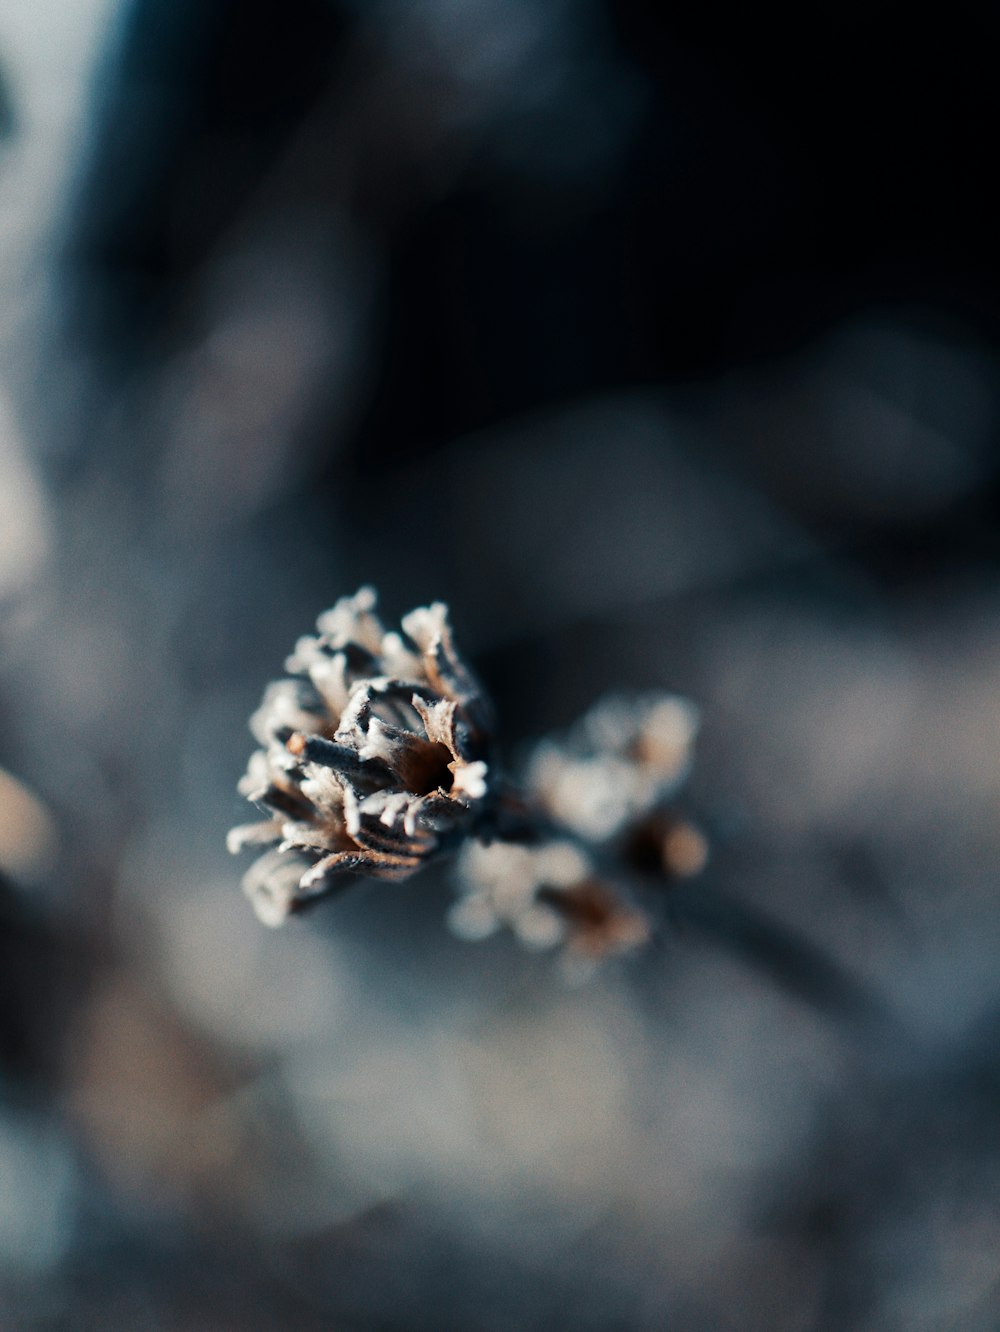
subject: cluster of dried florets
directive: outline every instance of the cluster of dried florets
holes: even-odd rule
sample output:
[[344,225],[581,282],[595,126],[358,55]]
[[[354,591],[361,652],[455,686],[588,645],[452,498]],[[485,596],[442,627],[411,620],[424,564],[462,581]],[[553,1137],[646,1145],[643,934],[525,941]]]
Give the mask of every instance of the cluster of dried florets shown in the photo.
[[578,844],[556,838],[531,847],[497,840],[487,845],[473,843],[464,848],[458,862],[460,896],[449,914],[449,925],[460,937],[480,941],[506,926],[526,947],[544,949],[563,944],[568,957],[576,961],[591,961],[635,948],[650,938],[650,922],[621,886],[602,874],[593,857]]
[[489,707],[481,689],[453,646],[445,605],[415,610],[402,619],[402,632],[387,632],[375,612],[375,592],[366,587],[319,617],[316,634],[301,639],[285,664],[290,676],[269,686],[250,726],[260,745],[238,789],[269,815],[264,821],[236,828],[229,835],[229,847],[268,846],[243,879],[260,919],[272,925],[341,884],[349,871],[387,879],[406,879],[431,858],[456,849],[460,894],[449,920],[465,938],[481,938],[506,925],[531,947],[564,946],[569,957],[590,960],[636,947],[651,935],[648,917],[632,900],[625,883],[643,869],[672,877],[701,869],[706,853],[704,838],[666,806],[687,775],[698,717],[692,705],[671,695],[609,698],[594,707],[565,738],[541,743],[530,757],[521,791],[493,781]]
[[600,843],[620,834],[624,827],[676,792],[688,774],[699,716],[691,702],[673,695],[653,694],[635,697],[609,696],[592,707],[562,741],[543,741],[534,752],[527,769],[527,787],[550,816],[589,841]]
[[572,961],[591,961],[635,948],[650,938],[651,922],[630,893],[628,883],[651,871],[661,879],[683,877],[704,867],[708,847],[699,831],[671,810],[668,803],[687,776],[698,722],[697,711],[688,701],[669,694],[614,696],[597,703],[563,739],[541,741],[527,762],[524,786],[528,807],[539,811],[539,837],[527,846],[499,841],[465,846],[458,862],[463,893],[450,915],[453,928],[467,938],[483,938],[506,925],[526,944],[537,948],[561,944]]
[[234,853],[248,844],[271,845],[244,877],[244,887],[261,919],[272,925],[333,888],[349,870],[388,880],[408,877],[428,859],[473,833],[488,792],[488,708],[479,686],[453,649],[446,607],[439,603],[412,612],[402,620],[402,633],[387,632],[375,613],[376,593],[365,587],[318,618],[316,635],[302,638],[285,664],[290,676],[269,686],[250,727],[261,748],[253,754],[239,792],[269,812],[267,820],[233,829],[227,843]]

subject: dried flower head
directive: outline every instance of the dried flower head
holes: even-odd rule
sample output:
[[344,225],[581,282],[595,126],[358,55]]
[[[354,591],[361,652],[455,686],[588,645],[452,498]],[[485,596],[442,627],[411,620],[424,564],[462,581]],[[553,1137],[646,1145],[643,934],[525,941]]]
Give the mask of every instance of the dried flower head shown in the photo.
[[699,872],[707,858],[707,845],[699,831],[664,805],[688,775],[698,712],[689,702],[673,695],[650,694],[632,698],[619,694],[600,701],[561,739],[543,740],[528,760],[524,796],[517,796],[511,827],[526,837],[524,845],[513,839],[465,847],[456,865],[460,896],[448,919],[455,932],[466,938],[483,938],[505,925],[523,942],[538,948],[562,943],[567,960],[577,966],[631,950],[650,939],[650,921],[622,887],[622,876],[672,879]]
[[383,879],[402,879],[474,830],[488,795],[489,708],[482,691],[454,648],[445,605],[439,603],[413,611],[402,619],[402,633],[386,631],[375,612],[376,594],[364,587],[319,617],[316,634],[301,638],[285,664],[290,677],[269,685],[250,726],[261,747],[253,755],[238,790],[269,813],[264,821],[232,829],[227,844],[234,853],[249,844],[270,846],[245,875],[244,887],[261,919],[273,925],[335,886],[344,872],[357,871]]
[[536,949],[563,944],[568,959],[594,961],[632,949],[648,940],[651,931],[648,919],[617,887],[603,881],[592,857],[575,842],[555,839],[532,847],[497,841],[487,846],[475,842],[464,847],[457,866],[464,892],[448,915],[452,930],[465,939],[483,939],[502,927],[509,927],[523,944]]
[[671,694],[650,694],[638,697],[610,696],[595,704],[561,741],[547,740],[538,746],[528,766],[527,786],[530,793],[551,819],[589,841],[602,842],[621,833],[628,823],[644,815],[675,793],[688,775],[699,712],[689,701]]
[[449,913],[449,924],[456,934],[470,940],[485,939],[503,927],[510,928],[526,946],[544,948],[562,942],[565,936],[564,924],[555,911],[538,902],[538,892],[544,886],[564,890],[586,880],[593,872],[592,861],[574,842],[558,840],[534,847],[510,842],[470,843],[463,848],[456,867],[464,891]]

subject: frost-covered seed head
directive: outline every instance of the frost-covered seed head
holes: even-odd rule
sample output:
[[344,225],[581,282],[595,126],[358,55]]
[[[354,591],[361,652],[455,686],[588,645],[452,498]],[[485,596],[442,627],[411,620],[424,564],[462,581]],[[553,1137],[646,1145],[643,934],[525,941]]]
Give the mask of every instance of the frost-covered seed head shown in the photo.
[[563,944],[567,955],[594,960],[629,950],[648,940],[650,929],[646,916],[617,889],[601,881],[592,858],[574,842],[556,839],[533,847],[498,841],[487,846],[471,843],[464,848],[457,864],[463,892],[449,913],[449,925],[461,938],[484,939],[504,926],[512,930],[525,947],[547,948]]
[[386,632],[376,613],[376,594],[364,587],[319,617],[316,634],[301,638],[285,664],[290,676],[268,686],[250,727],[261,748],[253,754],[238,790],[268,812],[265,821],[233,829],[227,842],[233,853],[248,845],[270,846],[245,875],[244,886],[262,920],[274,926],[310,901],[334,889],[348,870],[388,879],[406,879],[430,858],[474,831],[490,794],[489,707],[480,687],[454,648],[446,608],[441,602],[409,613],[402,622],[403,632]]
[[562,740],[542,741],[528,766],[527,789],[551,819],[590,841],[601,842],[619,834],[627,823],[649,812],[655,805],[674,794],[688,775],[699,712],[689,701],[671,694],[648,694],[633,698],[615,695],[596,703]]

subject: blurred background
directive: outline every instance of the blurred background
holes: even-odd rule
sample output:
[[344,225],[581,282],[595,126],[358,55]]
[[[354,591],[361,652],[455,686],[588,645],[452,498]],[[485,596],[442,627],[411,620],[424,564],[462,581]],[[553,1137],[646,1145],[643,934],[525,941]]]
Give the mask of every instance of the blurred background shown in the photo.
[[[7,0],[0,16],[0,1323],[4,1329],[484,1329],[982,1330],[1000,1326],[1000,595],[997,521],[1000,315],[995,201],[997,11],[960,0],[928,16],[894,1],[678,12],[640,0]],[[377,584],[388,617],[441,598],[497,703],[509,756],[613,688],[669,688],[695,699],[705,718],[687,804],[713,841],[709,870],[677,895],[654,947],[577,987],[506,938],[465,945],[441,924],[453,889],[433,871],[400,886],[365,884],[279,932],[255,922],[223,837],[246,813],[233,789],[252,745],[245,720],[316,613],[365,581]]]

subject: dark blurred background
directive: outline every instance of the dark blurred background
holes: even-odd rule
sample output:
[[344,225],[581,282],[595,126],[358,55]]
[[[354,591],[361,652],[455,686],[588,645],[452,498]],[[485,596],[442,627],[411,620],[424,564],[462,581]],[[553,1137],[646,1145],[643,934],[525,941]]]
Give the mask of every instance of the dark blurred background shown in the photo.
[[[1000,624],[998,476],[997,11],[984,4],[823,3],[800,10],[562,0],[10,0],[0,16],[0,1317],[4,1329],[702,1329],[992,1332],[1000,1323],[1000,912]],[[657,945],[579,987],[505,938],[470,946],[447,934],[448,875],[428,873],[397,888],[367,883],[279,933],[255,922],[223,845],[250,742],[245,718],[317,612],[364,581],[377,584],[388,616],[441,598],[497,703],[508,750],[570,720],[608,688],[674,688],[699,702],[705,722],[687,804],[713,840],[709,870],[669,905]]]

